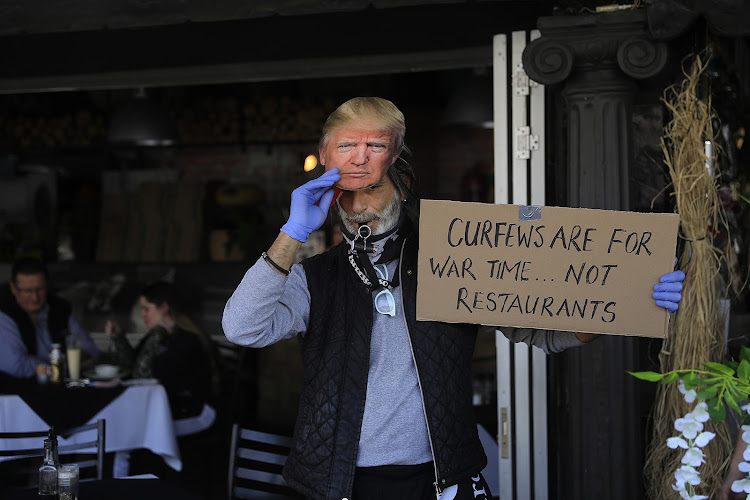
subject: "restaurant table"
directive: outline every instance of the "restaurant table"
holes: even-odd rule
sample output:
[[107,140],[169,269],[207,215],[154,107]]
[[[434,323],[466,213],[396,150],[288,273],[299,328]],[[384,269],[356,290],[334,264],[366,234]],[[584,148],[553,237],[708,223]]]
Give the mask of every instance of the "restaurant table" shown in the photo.
[[[166,500],[170,499],[189,500],[203,500],[203,498],[195,493],[172,482],[160,479],[150,479],[125,478],[121,479],[108,479],[89,481],[83,481],[79,483],[79,500]],[[46,497],[40,497],[38,493],[38,487],[32,487],[8,490],[0,492],[2,500],[38,500]]]
[[[139,449],[147,449],[162,457],[166,464],[178,472],[183,468],[178,446],[176,432],[166,391],[163,386],[157,383],[140,383],[135,382],[113,393],[110,401],[98,402],[104,406],[82,423],[94,422],[99,419],[106,419],[105,452],[120,452]],[[22,431],[47,430],[51,425],[44,419],[18,394],[1,394],[0,399],[0,431]],[[108,389],[85,388],[73,388],[49,392],[50,396],[57,399],[56,418],[63,418],[69,413],[76,413],[76,407],[71,403],[74,397],[85,401],[87,394],[72,392],[85,390],[94,397],[99,397]],[[38,439],[31,438],[27,440],[0,440],[0,449],[17,448],[42,448]],[[84,434],[67,439],[63,436],[58,436],[59,446],[90,440],[90,436]],[[5,456],[2,460],[13,459]],[[40,404],[38,411],[43,411]]]

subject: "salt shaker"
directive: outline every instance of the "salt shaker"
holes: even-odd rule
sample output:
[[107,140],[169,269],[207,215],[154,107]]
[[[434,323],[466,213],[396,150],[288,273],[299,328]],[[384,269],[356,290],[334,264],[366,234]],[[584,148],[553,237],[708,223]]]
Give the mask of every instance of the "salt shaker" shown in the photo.
[[79,469],[78,464],[61,465],[58,474],[58,500],[78,500]]

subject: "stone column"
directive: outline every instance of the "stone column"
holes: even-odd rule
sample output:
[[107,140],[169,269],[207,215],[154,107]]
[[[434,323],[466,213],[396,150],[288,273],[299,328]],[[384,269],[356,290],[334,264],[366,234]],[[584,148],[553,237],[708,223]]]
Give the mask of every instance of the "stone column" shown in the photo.
[[631,102],[636,87],[632,79],[644,79],[654,76],[665,66],[667,59],[667,47],[664,43],[652,41],[649,37],[645,10],[636,10],[593,15],[549,17],[539,18],[538,25],[542,37],[530,43],[523,53],[524,67],[530,78],[545,85],[564,84],[562,91],[568,107],[568,202],[570,206],[579,207],[627,210],[629,206],[628,195],[628,166],[631,158],[630,143]]
[[[544,17],[537,22],[542,37],[528,44],[523,54],[524,67],[530,78],[546,85],[558,85],[566,103],[567,141],[567,179],[557,178],[556,182],[567,182],[567,206],[622,210],[629,209],[629,163],[633,156],[630,146],[631,108],[637,80],[655,76],[667,63],[667,46],[650,38],[644,9],[591,15]],[[550,357],[551,376],[555,378],[557,401],[551,401],[550,433],[558,454],[551,460],[550,489],[561,498],[606,498],[612,500],[641,498],[644,434],[643,417],[649,410],[638,395],[637,382],[624,370],[637,370],[642,338],[603,336],[591,344]]]

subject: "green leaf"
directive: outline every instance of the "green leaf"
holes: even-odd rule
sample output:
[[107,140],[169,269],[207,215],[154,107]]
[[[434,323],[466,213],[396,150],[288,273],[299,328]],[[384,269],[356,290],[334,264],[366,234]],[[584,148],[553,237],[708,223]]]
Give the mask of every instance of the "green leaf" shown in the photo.
[[750,382],[750,361],[746,360],[742,360],[739,364],[737,370],[737,374],[740,380],[746,383]]
[[712,398],[716,396],[719,388],[718,385],[713,385],[709,386],[706,386],[697,391],[697,397],[702,400],[707,400]]
[[729,393],[725,393],[724,398],[725,401],[728,406],[733,410],[738,413],[742,413],[742,412],[734,397]]
[[749,347],[743,345],[742,347],[741,345],[740,356],[740,361],[744,360],[749,361],[750,361],[750,348],[747,348]]
[[656,372],[650,371],[636,372],[632,372],[628,371],[629,374],[639,379],[648,381],[655,382],[659,381],[663,376],[662,374]]
[[702,364],[709,369],[710,372],[730,376],[734,375],[735,371],[725,365],[720,363],[708,362],[703,362]]
[[726,410],[724,405],[722,401],[718,398],[714,398],[707,402],[708,410],[710,416],[713,421],[718,423],[723,421],[726,416]]
[[727,379],[724,377],[712,377],[708,378],[705,378],[701,379],[701,383],[706,384],[706,385],[715,383],[721,381],[723,384],[723,381]]
[[676,381],[680,378],[679,374],[675,372],[671,372],[667,374],[666,374],[661,381],[662,384],[667,385],[672,383]]
[[730,380],[725,384],[727,389],[728,393],[731,394],[734,399],[737,400],[741,401],[741,400],[745,399],[745,397],[738,389],[737,385],[733,382]]
[[701,381],[694,372],[690,371],[692,372],[687,373],[683,378],[685,387],[688,390],[693,389],[702,383]]
[[747,398],[750,394],[750,386],[745,384],[740,383],[735,386],[738,391],[743,394],[743,398],[741,399]]

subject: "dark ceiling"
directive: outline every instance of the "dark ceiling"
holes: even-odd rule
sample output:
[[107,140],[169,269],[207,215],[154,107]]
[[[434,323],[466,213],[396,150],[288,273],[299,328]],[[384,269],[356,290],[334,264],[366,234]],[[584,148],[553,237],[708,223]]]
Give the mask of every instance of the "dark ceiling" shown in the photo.
[[[258,82],[363,76],[488,67],[492,61],[492,38],[495,34],[536,28],[539,16],[587,14],[615,0],[165,0],[0,0],[0,95],[69,90],[123,89],[247,82]],[[737,6],[737,0],[635,0],[635,5],[647,9],[652,36],[666,40],[682,34],[702,16],[720,33],[747,35],[750,31],[750,0]]]
[[209,3],[204,0],[39,0],[0,0],[0,50],[3,56],[0,66],[0,94],[79,89],[96,89],[281,80],[452,69],[491,65],[492,35],[534,28],[538,17],[552,14],[549,0],[376,0],[217,0]]
[[427,9],[437,6],[459,7],[477,3],[496,3],[508,7],[523,3],[531,7],[545,3],[540,1],[515,2],[507,0],[482,0],[478,2],[467,0],[263,0],[220,0],[209,2],[202,0],[155,0],[134,2],[130,0],[50,0],[36,1],[0,0],[0,36],[11,35],[82,31],[111,30],[163,26],[180,24],[246,20],[282,16],[297,16],[376,11],[407,7],[416,7]]

